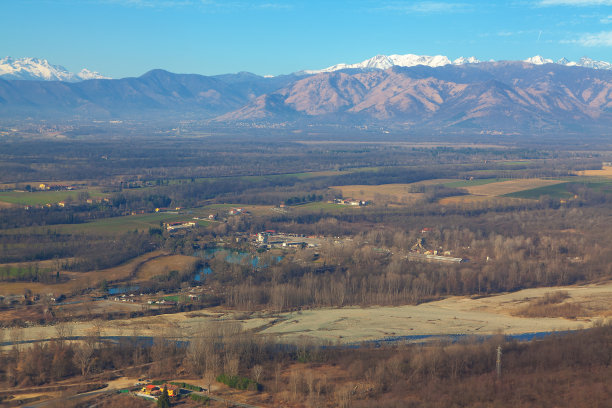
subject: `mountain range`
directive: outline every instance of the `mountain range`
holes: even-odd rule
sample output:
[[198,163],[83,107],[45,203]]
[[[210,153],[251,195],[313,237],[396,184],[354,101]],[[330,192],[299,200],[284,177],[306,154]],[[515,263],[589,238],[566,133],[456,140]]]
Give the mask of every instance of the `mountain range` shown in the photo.
[[17,58],[5,57],[0,60],[0,78],[10,80],[37,80],[74,82],[83,80],[94,79],[110,79],[96,72],[84,69],[77,73],[70,72],[65,68],[59,65],[52,65],[46,59],[28,58]]
[[[0,60],[0,78],[8,80],[38,80],[74,82],[91,79],[111,79],[96,72],[85,68],[77,73],[70,72],[62,66],[50,64],[46,59],[6,57]],[[394,66],[407,67],[422,65],[432,67],[438,67],[449,65],[477,64],[483,62],[475,57],[460,57],[452,61],[448,57],[440,55],[433,56],[409,54],[401,55],[378,55],[358,63],[350,64],[341,63],[319,70],[304,70],[296,72],[295,75],[309,75],[327,72],[332,72],[347,69],[379,69],[384,70]],[[563,58],[556,61],[538,55],[525,59],[524,62],[539,65],[553,63],[568,66],[576,66],[597,69],[612,70],[612,63],[604,61],[597,61],[584,56],[576,62]]]
[[[422,65],[432,67],[439,67],[447,65],[451,65],[478,64],[482,62],[475,57],[460,57],[452,61],[448,57],[440,55],[432,56],[409,54],[403,55],[378,55],[359,63],[351,64],[337,64],[321,70],[307,70],[298,72],[297,74],[313,74],[325,72],[331,72],[346,69],[387,69],[393,66],[408,67]],[[536,56],[525,59],[524,62],[537,65],[550,64],[585,67],[596,69],[603,69],[612,70],[612,64],[605,61],[599,61],[593,60],[587,57],[583,57],[576,62],[570,61],[565,58],[555,61],[536,55]],[[492,60],[490,62],[496,62]]]
[[[469,62],[446,63],[442,58],[430,57],[429,65],[398,66],[409,63],[410,58],[389,58],[394,65],[378,68],[373,65],[324,70],[314,73],[303,72],[284,76],[264,77],[248,73],[207,76],[191,74],[175,74],[161,70],[154,70],[136,78],[83,80],[79,82],[18,80],[0,80],[0,117],[13,119],[28,118],[112,119],[137,118],[162,120],[192,119],[232,125],[250,123],[281,123],[299,126],[311,124],[329,124],[350,126],[373,125],[427,132],[442,132],[446,131],[519,133],[528,134],[536,132],[594,132],[604,135],[612,125],[612,70],[588,68],[568,63],[552,63],[544,59],[533,59],[529,61]],[[382,57],[379,64],[389,64]]]

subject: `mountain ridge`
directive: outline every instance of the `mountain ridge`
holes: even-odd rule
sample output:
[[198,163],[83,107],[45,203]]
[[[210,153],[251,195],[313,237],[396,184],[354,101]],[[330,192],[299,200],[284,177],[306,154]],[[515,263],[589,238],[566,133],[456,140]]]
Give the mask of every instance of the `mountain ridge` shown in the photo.
[[[472,127],[516,129],[523,131],[546,128],[603,126],[612,123],[612,72],[579,67],[536,65],[524,62],[498,62],[456,66],[450,65],[434,68],[422,66],[408,67],[392,67],[386,70],[370,71],[333,71],[305,77],[269,95],[263,95],[236,111],[219,116],[214,120],[222,122],[253,120],[281,121],[277,112],[291,110],[292,116],[308,120],[324,120],[329,117],[339,120],[360,123],[372,122],[392,124],[409,123],[414,127],[441,129],[456,127]],[[273,97],[276,101],[275,110],[266,109],[266,102]]]
[[[469,57],[461,57],[451,60],[446,56],[440,55],[430,56],[426,55],[406,54],[402,55],[394,54],[388,56],[380,54],[361,62],[352,64],[340,63],[323,69],[298,71],[296,74],[308,75],[347,69],[387,69],[393,66],[408,67],[421,65],[431,67],[438,67],[450,65],[478,64],[484,62],[502,62],[500,61],[482,61],[473,56]],[[584,56],[576,62],[563,58],[556,61],[537,55],[523,60],[524,62],[536,65],[551,64],[555,64],[569,66],[577,66],[598,69],[612,70],[612,63],[604,61],[597,61]]]
[[[97,72],[85,68],[77,73],[72,73],[62,66],[50,64],[48,60],[28,57],[22,58],[5,57],[0,60],[0,78],[7,80],[36,80],[74,82],[93,79],[112,79]],[[384,70],[394,66],[403,67],[423,66],[436,67],[452,65],[479,64],[485,62],[497,62],[495,61],[482,61],[475,57],[460,57],[451,61],[447,56],[439,55],[434,56],[410,54],[398,54],[386,55],[380,54],[360,62],[351,64],[339,63],[329,67],[317,70],[303,70],[293,73],[279,76],[283,77],[290,76],[303,76],[349,69],[366,70]],[[590,68],[595,69],[612,70],[612,63],[604,61],[598,61],[584,56],[576,62],[563,58],[556,61],[537,55],[522,61],[535,65],[552,64]],[[227,74],[215,75],[219,77],[226,75],[257,75],[252,73],[242,72],[235,74]],[[263,77],[276,77],[267,75]],[[153,69],[147,72],[159,70]]]
[[50,64],[46,59],[41,59],[28,57],[22,58],[13,58],[8,56],[0,60],[0,78],[11,80],[36,80],[55,81],[74,82],[92,79],[111,79],[96,72],[85,68],[77,73],[72,73],[62,66]]
[[590,131],[604,134],[612,125],[612,70],[596,69],[547,63],[537,64],[521,61],[503,61],[472,64],[448,64],[437,67],[418,65],[410,67],[392,66],[384,70],[346,69],[315,74],[266,77],[245,73],[205,76],[194,74],[177,74],[157,69],[135,78],[86,80],[78,82],[6,80],[0,79],[0,118],[56,118],[87,120],[137,118],[141,119],[194,120],[230,126],[258,126],[272,123],[295,126],[309,126],[313,124],[352,126],[372,125],[426,132],[467,131],[499,131],[507,133],[560,132],[570,130]]

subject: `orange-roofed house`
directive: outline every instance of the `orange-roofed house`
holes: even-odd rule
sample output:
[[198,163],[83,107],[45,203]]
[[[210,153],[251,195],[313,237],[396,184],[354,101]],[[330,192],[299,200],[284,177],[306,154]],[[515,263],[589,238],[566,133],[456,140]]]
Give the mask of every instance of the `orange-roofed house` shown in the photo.
[[149,384],[142,388],[141,392],[148,395],[151,395],[155,393],[161,389],[157,386],[152,384]]

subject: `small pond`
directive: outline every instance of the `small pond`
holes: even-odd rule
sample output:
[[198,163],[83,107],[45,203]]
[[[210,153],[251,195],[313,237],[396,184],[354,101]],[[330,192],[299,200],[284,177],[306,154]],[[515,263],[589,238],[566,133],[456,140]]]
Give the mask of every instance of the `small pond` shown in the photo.
[[[261,267],[265,267],[268,265],[260,265],[260,257],[259,257],[247,252],[219,247],[211,248],[195,251],[194,256],[209,260],[214,258],[217,253],[225,253],[225,261],[229,263],[238,264],[245,262],[245,260],[251,264],[253,268]],[[205,266],[198,270],[194,279],[196,281],[201,281],[205,275],[212,273],[212,268]],[[276,256],[276,261],[278,262],[282,260],[283,256]]]

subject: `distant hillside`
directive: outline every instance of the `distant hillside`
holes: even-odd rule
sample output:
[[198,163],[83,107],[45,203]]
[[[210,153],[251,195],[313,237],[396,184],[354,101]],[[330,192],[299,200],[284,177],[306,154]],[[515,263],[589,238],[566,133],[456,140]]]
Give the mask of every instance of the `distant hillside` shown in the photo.
[[559,129],[602,128],[612,125],[612,72],[554,64],[536,65],[523,62],[500,62],[463,65],[448,65],[435,68],[423,66],[390,68],[386,70],[349,70],[319,74],[300,79],[275,92],[261,96],[240,109],[218,117],[218,121],[281,121],[289,118],[325,122],[360,123],[383,123],[407,128],[495,130],[522,132]]
[[382,125],[393,128],[439,131],[449,130],[458,131],[517,133],[581,131],[604,133],[612,126],[612,71],[557,64],[535,64],[524,62],[489,62],[474,64],[449,64],[438,67],[419,66],[369,70],[351,69],[308,75],[292,75],[276,77],[263,77],[248,73],[213,76],[174,74],[160,70],[151,71],[140,77],[114,80],[96,79],[76,83],[35,81],[0,81],[0,117],[23,118],[75,117],[84,119],[99,118],[181,118],[188,117],[225,123],[290,122],[297,125],[304,124]]
[[243,73],[210,77],[192,74],[175,74],[160,70],[153,70],[137,78],[111,79],[96,79],[73,83],[54,81],[9,81],[0,79],[0,117],[28,117],[41,118],[64,117],[101,118],[116,118],[176,115],[209,118],[239,108],[262,94],[273,91],[287,84],[293,76],[266,78],[248,73]]

